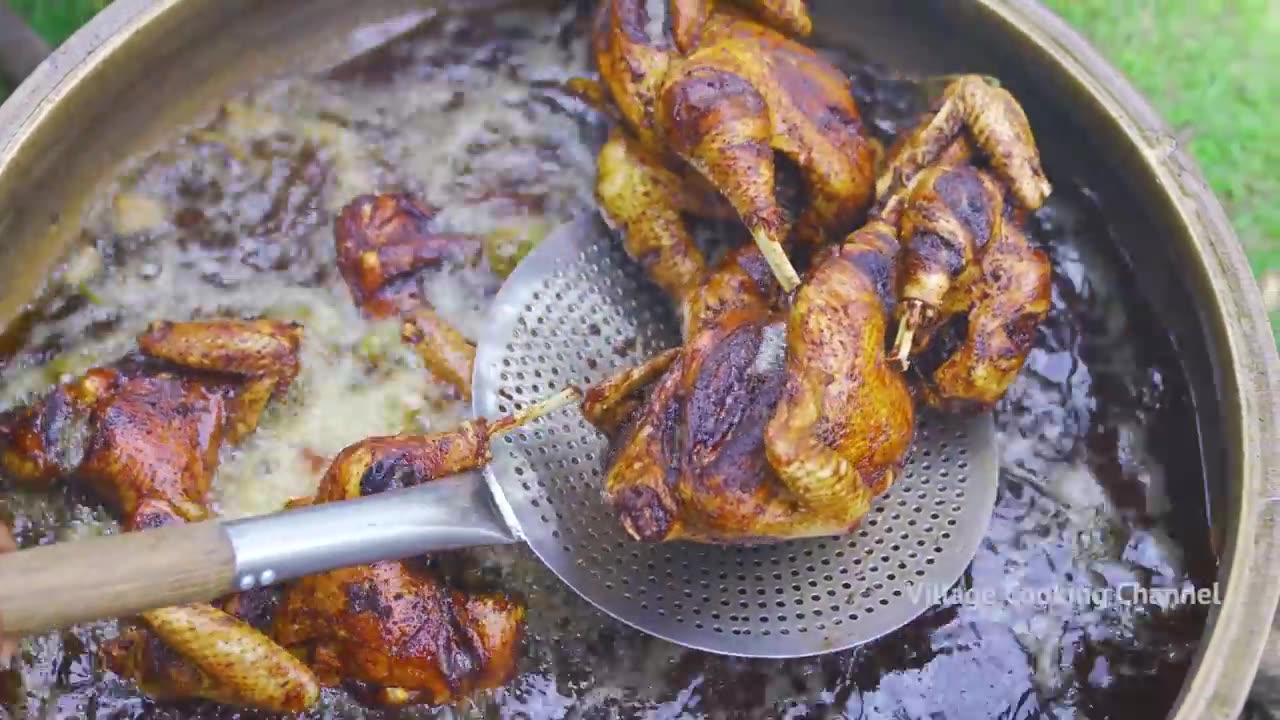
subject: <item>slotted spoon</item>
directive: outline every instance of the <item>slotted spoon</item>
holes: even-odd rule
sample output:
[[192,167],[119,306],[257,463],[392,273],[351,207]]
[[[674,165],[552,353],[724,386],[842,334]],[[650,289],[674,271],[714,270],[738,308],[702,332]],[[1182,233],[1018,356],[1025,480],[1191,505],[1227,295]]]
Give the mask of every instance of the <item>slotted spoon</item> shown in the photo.
[[[734,547],[681,543],[645,544],[630,540],[602,499],[606,442],[574,405],[493,440],[492,461],[485,469],[403,490],[230,522],[213,521],[30,549],[0,558],[0,629],[23,634],[217,597],[326,570],[454,548],[524,541],[559,578],[600,609],[643,632],[686,646],[721,654],[782,658],[832,652],[871,640],[917,617],[960,578],[986,530],[996,495],[997,465],[991,416],[960,418],[922,414],[904,475],[876,502],[859,530],[848,536]],[[594,216],[560,227],[519,265],[495,298],[484,336],[479,339],[473,383],[474,412],[490,419],[523,409],[565,387],[595,383],[678,342],[678,325],[667,301]]]

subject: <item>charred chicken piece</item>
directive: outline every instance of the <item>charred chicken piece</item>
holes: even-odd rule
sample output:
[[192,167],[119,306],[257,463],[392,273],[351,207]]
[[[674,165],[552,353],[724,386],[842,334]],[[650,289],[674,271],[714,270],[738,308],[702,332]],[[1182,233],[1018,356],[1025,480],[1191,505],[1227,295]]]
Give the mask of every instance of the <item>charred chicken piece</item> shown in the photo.
[[[454,701],[475,691],[501,685],[512,677],[523,632],[524,607],[502,595],[468,593],[447,588],[433,573],[406,561],[387,561],[304,577],[289,586],[274,624],[273,637],[309,664],[325,686],[344,684],[358,688],[362,701],[374,705],[436,704]],[[577,390],[569,390],[507,418],[490,423],[475,419],[452,431],[428,435],[408,435],[370,438],[344,449],[331,464],[314,499],[299,502],[332,502],[426,482],[482,466],[489,461],[489,439],[577,399]]]
[[[37,403],[0,417],[0,464],[16,481],[45,486],[66,478],[81,479],[120,515],[127,531],[207,518],[207,493],[221,445],[252,432],[270,398],[283,396],[296,375],[302,331],[298,325],[268,321],[215,320],[179,323],[157,322],[137,339],[141,352],[57,387]],[[318,684],[302,664],[248,624],[211,605],[192,605],[145,612],[142,616],[148,630],[135,630],[103,645],[106,665],[159,698],[194,697],[283,712],[300,712],[318,699]]]
[[726,257],[693,306],[694,332],[626,425],[600,423],[588,405],[587,417],[611,436],[616,449],[606,481],[606,495],[628,533],[640,541],[686,540],[733,543],[842,534],[858,524],[873,497],[889,487],[910,444],[914,421],[911,400],[904,378],[888,366],[883,348],[896,244],[893,234],[878,229],[855,234],[843,247],[820,255],[788,314],[774,311],[777,289],[758,249],[750,245]]
[[368,318],[400,317],[402,321],[402,339],[414,347],[428,369],[451,386],[464,398],[470,397],[475,348],[461,333],[441,318],[422,296],[416,274],[423,269],[439,267],[446,263],[472,265],[479,261],[483,251],[483,242],[475,236],[436,232],[431,224],[438,211],[409,194],[361,195],[346,205],[335,220],[334,231],[339,269],[356,303]]
[[847,77],[808,48],[760,20],[803,36],[812,25],[799,0],[742,3],[756,12],[756,18],[717,0],[671,0],[671,37],[650,35],[648,4],[643,0],[604,0],[596,20],[592,45],[602,84],[579,79],[572,85],[584,99],[598,103],[608,98],[610,115],[621,118],[626,129],[615,131],[602,153],[597,195],[605,215],[625,232],[628,250],[652,271],[655,281],[682,303],[702,284],[703,262],[681,222],[681,214],[699,214],[701,193],[687,188],[688,167],[722,195],[749,229],[784,291],[790,292],[800,282],[782,247],[793,227],[775,196],[775,151],[792,160],[799,167],[810,202],[793,225],[800,240],[815,243],[854,226],[872,200],[876,146],[864,133]]
[[910,349],[927,360],[917,365],[923,398],[928,404],[951,412],[980,412],[992,408],[1020,372],[1034,341],[1036,328],[1049,313],[1052,270],[1046,255],[1031,246],[1022,228],[1021,209],[1008,207],[1000,181],[988,172],[965,165],[954,167],[932,167],[920,174],[901,220],[901,234],[907,244],[900,269],[903,291],[898,358]]
[[[896,228],[903,246],[898,275],[898,331],[891,354],[902,369],[909,367],[909,355],[929,350],[927,367],[917,368],[926,403],[954,412],[985,411],[996,403],[1020,371],[1034,340],[1035,330],[1049,310],[1051,269],[1047,256],[1030,245],[1023,230],[1025,214],[1042,206],[1050,191],[1026,117],[1013,96],[979,76],[962,76],[948,84],[938,105],[891,150],[888,164],[877,185],[889,193],[881,199],[875,216]],[[936,338],[945,324],[951,337]]]
[[302,336],[301,326],[271,321],[220,320],[154,324],[137,339],[141,351],[109,366],[94,368],[70,382],[61,384],[33,405],[7,413],[0,420],[0,462],[11,477],[28,484],[47,485],[69,477],[84,480],[97,495],[117,512],[128,529],[146,528],[171,516],[188,521],[205,519],[209,484],[223,441],[234,442],[255,429],[268,400],[283,395],[298,372],[297,356]]

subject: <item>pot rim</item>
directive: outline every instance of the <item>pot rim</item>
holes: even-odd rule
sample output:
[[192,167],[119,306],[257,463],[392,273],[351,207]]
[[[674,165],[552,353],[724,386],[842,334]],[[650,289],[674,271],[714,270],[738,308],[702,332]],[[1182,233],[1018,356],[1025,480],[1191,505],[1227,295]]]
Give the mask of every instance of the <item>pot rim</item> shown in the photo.
[[1192,241],[1192,261],[1218,292],[1198,303],[1206,321],[1222,331],[1225,343],[1218,350],[1222,400],[1238,423],[1225,427],[1229,460],[1241,484],[1241,506],[1235,527],[1228,532],[1224,564],[1217,579],[1225,589],[1221,603],[1211,611],[1202,643],[1171,717],[1179,720],[1237,718],[1248,694],[1269,634],[1272,624],[1280,594],[1280,447],[1274,440],[1280,436],[1280,357],[1259,288],[1243,249],[1221,205],[1192,158],[1171,139],[1173,131],[1145,97],[1081,35],[1052,12],[1034,0],[979,0],[980,4],[1050,56],[1072,76],[1142,154]]
[[[1234,718],[1240,713],[1269,635],[1257,628],[1270,628],[1280,595],[1280,444],[1273,441],[1280,436],[1280,358],[1258,285],[1223,208],[1187,152],[1162,138],[1174,137],[1168,125],[1133,85],[1073,28],[1035,0],[976,0],[976,6],[1048,57],[1082,86],[1115,127],[1141,152],[1191,241],[1191,259],[1213,288],[1221,290],[1200,302],[1205,320],[1223,334],[1218,351],[1221,399],[1230,411],[1225,432],[1232,470],[1241,486],[1241,510],[1228,536],[1224,563],[1217,578],[1227,590],[1210,616],[1202,643],[1171,717],[1178,720]],[[187,0],[115,0],[54,51],[0,107],[0,176],[15,170],[22,147],[61,101],[85,87],[110,58],[131,43],[136,33]]]

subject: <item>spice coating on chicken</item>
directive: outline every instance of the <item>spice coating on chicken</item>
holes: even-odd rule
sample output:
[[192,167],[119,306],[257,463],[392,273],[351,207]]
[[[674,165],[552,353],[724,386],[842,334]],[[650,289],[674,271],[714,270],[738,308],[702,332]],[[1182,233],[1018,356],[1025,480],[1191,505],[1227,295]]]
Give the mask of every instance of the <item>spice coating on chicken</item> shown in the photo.
[[[617,128],[602,151],[597,193],[604,215],[625,232],[628,251],[655,271],[654,280],[682,303],[691,291],[699,257],[678,217],[681,212],[698,216],[698,203],[689,203],[685,168],[693,168],[703,183],[717,190],[749,229],[775,275],[788,292],[799,282],[782,249],[794,226],[800,241],[817,244],[834,232],[848,232],[872,201],[876,145],[865,136],[847,76],[806,47],[774,27],[805,36],[812,26],[801,2],[767,0],[742,4],[756,14],[713,0],[676,0],[669,5],[671,36],[650,34],[649,4],[641,0],[604,0],[596,18],[592,44],[601,84],[579,79],[570,84],[580,96],[621,119],[626,131]],[[798,165],[810,201],[798,219],[786,218],[775,194],[775,151]],[[666,272],[673,266],[683,271],[672,276]],[[632,186],[621,180],[638,179]]]
[[38,402],[0,417],[0,462],[9,475],[20,482],[45,484],[71,477],[84,480],[119,515],[128,529],[152,525],[140,511],[155,502],[185,521],[205,519],[209,485],[222,442],[238,440],[256,427],[266,403],[274,395],[283,395],[296,374],[301,328],[291,323],[221,319],[183,323],[156,323],[137,339],[141,352],[110,366],[94,368],[70,382],[59,385]]
[[899,246],[889,229],[875,222],[852,234],[841,247],[822,256],[801,285],[789,315],[786,356],[786,387],[764,433],[769,462],[789,489],[812,513],[830,513],[850,527],[870,509],[871,499],[887,490],[899,471],[914,435],[914,408],[905,379],[890,364],[885,354],[887,314],[893,265]]
[[[305,659],[325,686],[354,682],[362,685],[362,700],[379,705],[450,702],[479,689],[497,687],[512,677],[523,631],[524,607],[513,600],[497,594],[472,594],[446,588],[435,574],[406,561],[387,561],[303,577],[288,587],[272,633],[277,641]],[[478,419],[446,433],[369,438],[346,449],[333,460],[313,501],[320,503],[364,496],[430,481],[483,465],[489,459],[489,425]]]
[[455,388],[464,399],[470,397],[475,348],[461,333],[441,318],[423,297],[415,274],[424,269],[439,267],[446,263],[473,265],[480,259],[483,248],[480,238],[468,235],[436,232],[430,224],[439,211],[408,194],[360,195],[345,206],[334,221],[334,235],[339,269],[356,303],[368,318],[400,317],[402,321],[402,339],[416,349],[424,364],[432,373]]
[[948,412],[985,412],[999,401],[1022,368],[1050,304],[1051,267],[1047,255],[1031,246],[1023,228],[1027,213],[1041,207],[1050,192],[1024,112],[1008,92],[974,76],[962,76],[948,85],[937,108],[929,113],[891,150],[888,165],[878,185],[892,190],[877,206],[877,218],[896,227],[904,249],[898,270],[898,332],[891,355],[904,367],[911,353],[922,354],[926,362],[915,370],[925,403]]
[[202,698],[232,706],[249,707],[279,712],[300,712],[312,706],[319,697],[319,685],[316,678],[304,664],[249,623],[223,608],[199,604],[151,611],[144,614],[148,630],[134,628],[105,643],[102,649],[105,665],[114,672],[132,679],[144,693],[158,701]]
[[[126,530],[143,530],[169,524],[206,519],[209,486],[221,446],[254,430],[269,398],[283,396],[297,373],[302,330],[295,324],[271,321],[219,320],[154,324],[137,339],[141,353],[58,386],[37,403],[0,418],[0,462],[9,475],[21,482],[45,484],[72,477],[83,481],[120,515]],[[107,666],[157,698],[200,698],[288,713],[304,710],[317,700],[320,687],[305,666],[251,626],[212,605],[191,605],[147,611],[141,615],[149,630],[135,629],[103,644],[102,654]]]
[[[897,245],[891,235],[855,239],[818,261],[789,314],[774,312],[771,300],[777,290],[755,246],[747,246],[729,255],[709,280],[698,304],[696,333],[657,382],[627,428],[613,432],[616,450],[606,481],[606,495],[628,533],[642,541],[690,540],[732,543],[841,534],[857,524],[874,496],[888,487],[908,449],[913,429],[913,409],[904,379],[887,365],[884,352],[885,300]],[[883,413],[861,413],[862,403],[876,403]]]

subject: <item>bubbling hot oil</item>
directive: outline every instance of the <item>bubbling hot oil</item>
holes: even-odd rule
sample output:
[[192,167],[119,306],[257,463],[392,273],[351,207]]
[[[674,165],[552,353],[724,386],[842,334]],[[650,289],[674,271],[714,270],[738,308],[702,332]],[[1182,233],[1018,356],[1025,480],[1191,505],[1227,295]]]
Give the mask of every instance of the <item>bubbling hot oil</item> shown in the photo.
[[[440,223],[449,230],[482,233],[530,220],[559,222],[593,206],[594,153],[601,140],[601,124],[553,85],[587,69],[584,16],[570,11],[436,18],[410,36],[323,77],[296,78],[230,101],[220,115],[128,168],[85,222],[87,240],[76,263],[0,372],[0,408],[29,400],[59,379],[125,353],[148,321],[230,314],[271,316],[304,322],[303,371],[288,398],[271,409],[256,434],[225,453],[215,481],[215,506],[227,517],[262,513],[313,490],[329,458],[345,445],[367,435],[445,429],[466,415],[466,407],[428,375],[391,326],[361,319],[335,270],[330,226],[334,213],[356,193],[413,190],[444,209]],[[1178,692],[1205,619],[1204,608],[1081,604],[1079,590],[1130,586],[1181,588],[1206,577],[1186,559],[1196,552],[1170,522],[1169,476],[1181,460],[1152,439],[1190,417],[1178,368],[1150,350],[1165,341],[1147,329],[1087,193],[1061,187],[1030,233],[1055,261],[1053,309],[1025,371],[997,411],[1002,469],[999,499],[986,538],[960,586],[972,593],[947,595],[919,619],[867,646],[823,657],[788,661],[754,661],[705,655],[641,635],[604,616],[567,590],[521,546],[440,554],[436,563],[457,582],[518,593],[529,605],[529,632],[520,673],[510,685],[452,708],[368,712],[333,690],[310,717],[734,718],[1162,718]],[[29,639],[18,671],[0,674],[0,718],[257,717],[206,703],[154,705],[99,667],[92,653],[117,628],[105,621]],[[111,518],[80,494],[7,491],[0,498],[0,520],[11,515],[24,545],[117,530]],[[920,108],[915,84],[855,59],[846,59],[870,126],[883,137],[900,130]],[[424,278],[427,297],[472,338],[498,282],[482,270],[442,270]],[[1008,591],[1012,587],[1045,589],[1042,601]]]

